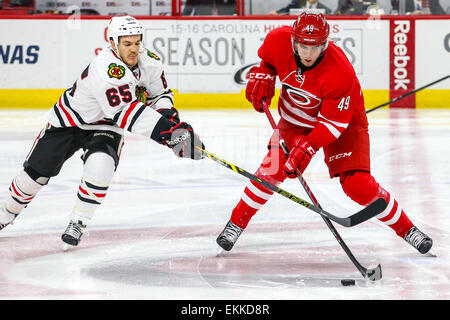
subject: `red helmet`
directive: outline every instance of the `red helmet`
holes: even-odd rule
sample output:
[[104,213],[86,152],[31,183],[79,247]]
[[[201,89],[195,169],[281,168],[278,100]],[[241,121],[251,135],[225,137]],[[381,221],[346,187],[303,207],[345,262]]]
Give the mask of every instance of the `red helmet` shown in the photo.
[[292,37],[293,41],[303,44],[308,45],[321,45],[326,43],[330,32],[330,28],[323,14],[320,14],[303,12],[298,16],[297,20],[293,23]]

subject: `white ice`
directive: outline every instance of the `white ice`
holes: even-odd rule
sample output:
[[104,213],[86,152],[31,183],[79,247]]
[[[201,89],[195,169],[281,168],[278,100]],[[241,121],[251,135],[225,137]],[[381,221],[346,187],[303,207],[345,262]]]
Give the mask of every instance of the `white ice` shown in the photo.
[[[376,179],[393,194],[413,222],[433,238],[436,257],[422,256],[388,227],[373,219],[350,229],[334,224],[357,259],[366,267],[382,266],[383,279],[374,283],[366,282],[348,258],[319,215],[276,194],[252,220],[232,251],[219,254],[215,239],[225,225],[247,182],[245,178],[208,159],[196,162],[177,158],[167,149],[142,137],[127,134],[120,164],[105,200],[88,227],[89,233],[77,247],[65,252],[60,237],[66,226],[75,198],[82,171],[81,153],[76,153],[12,224],[0,232],[0,299],[256,299],[450,299],[450,221],[449,216],[450,196],[450,110],[379,110],[369,114],[371,141],[372,171]],[[210,152],[251,172],[256,170],[264,155],[271,128],[264,114],[241,110],[181,111],[182,119],[192,124]],[[7,196],[9,184],[19,170],[38,132],[44,125],[44,111],[4,110],[0,112],[0,202]],[[323,159],[323,153],[319,152],[304,175],[325,210],[343,216],[362,208],[344,195],[336,178],[330,181]],[[296,179],[285,183],[280,187],[309,200]],[[340,286],[340,279],[356,279],[356,285],[349,287]]]

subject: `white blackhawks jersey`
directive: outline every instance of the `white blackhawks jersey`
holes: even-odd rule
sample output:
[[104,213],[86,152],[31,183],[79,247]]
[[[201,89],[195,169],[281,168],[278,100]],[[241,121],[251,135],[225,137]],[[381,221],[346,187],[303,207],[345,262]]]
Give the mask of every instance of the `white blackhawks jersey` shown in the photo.
[[101,129],[114,131],[121,133],[125,130],[142,134],[149,136],[161,116],[156,110],[173,107],[173,92],[168,88],[161,62],[158,56],[146,49],[140,54],[137,66],[131,70],[115,53],[108,45],[93,60],[80,75],[72,87],[64,92],[48,114],[48,121],[52,126],[61,128],[70,127],[78,127],[82,129],[93,130]]

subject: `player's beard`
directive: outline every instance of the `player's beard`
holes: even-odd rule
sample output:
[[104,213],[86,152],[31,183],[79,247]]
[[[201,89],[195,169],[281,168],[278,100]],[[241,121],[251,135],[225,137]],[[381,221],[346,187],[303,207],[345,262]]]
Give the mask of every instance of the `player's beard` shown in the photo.
[[135,67],[138,62],[138,54],[130,54],[125,58],[127,59],[123,59],[126,64],[130,67]]

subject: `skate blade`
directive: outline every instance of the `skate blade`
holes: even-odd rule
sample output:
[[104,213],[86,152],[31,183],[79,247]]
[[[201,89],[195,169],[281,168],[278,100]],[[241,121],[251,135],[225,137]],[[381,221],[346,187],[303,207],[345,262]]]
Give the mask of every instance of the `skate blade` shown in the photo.
[[430,257],[437,257],[437,255],[431,250],[429,251],[425,254],[425,256]]
[[67,252],[74,248],[76,246],[73,246],[69,244],[65,243],[62,248],[64,252]]
[[217,248],[216,255],[214,256],[218,257],[221,257],[225,255],[226,251],[222,248],[220,246]]

